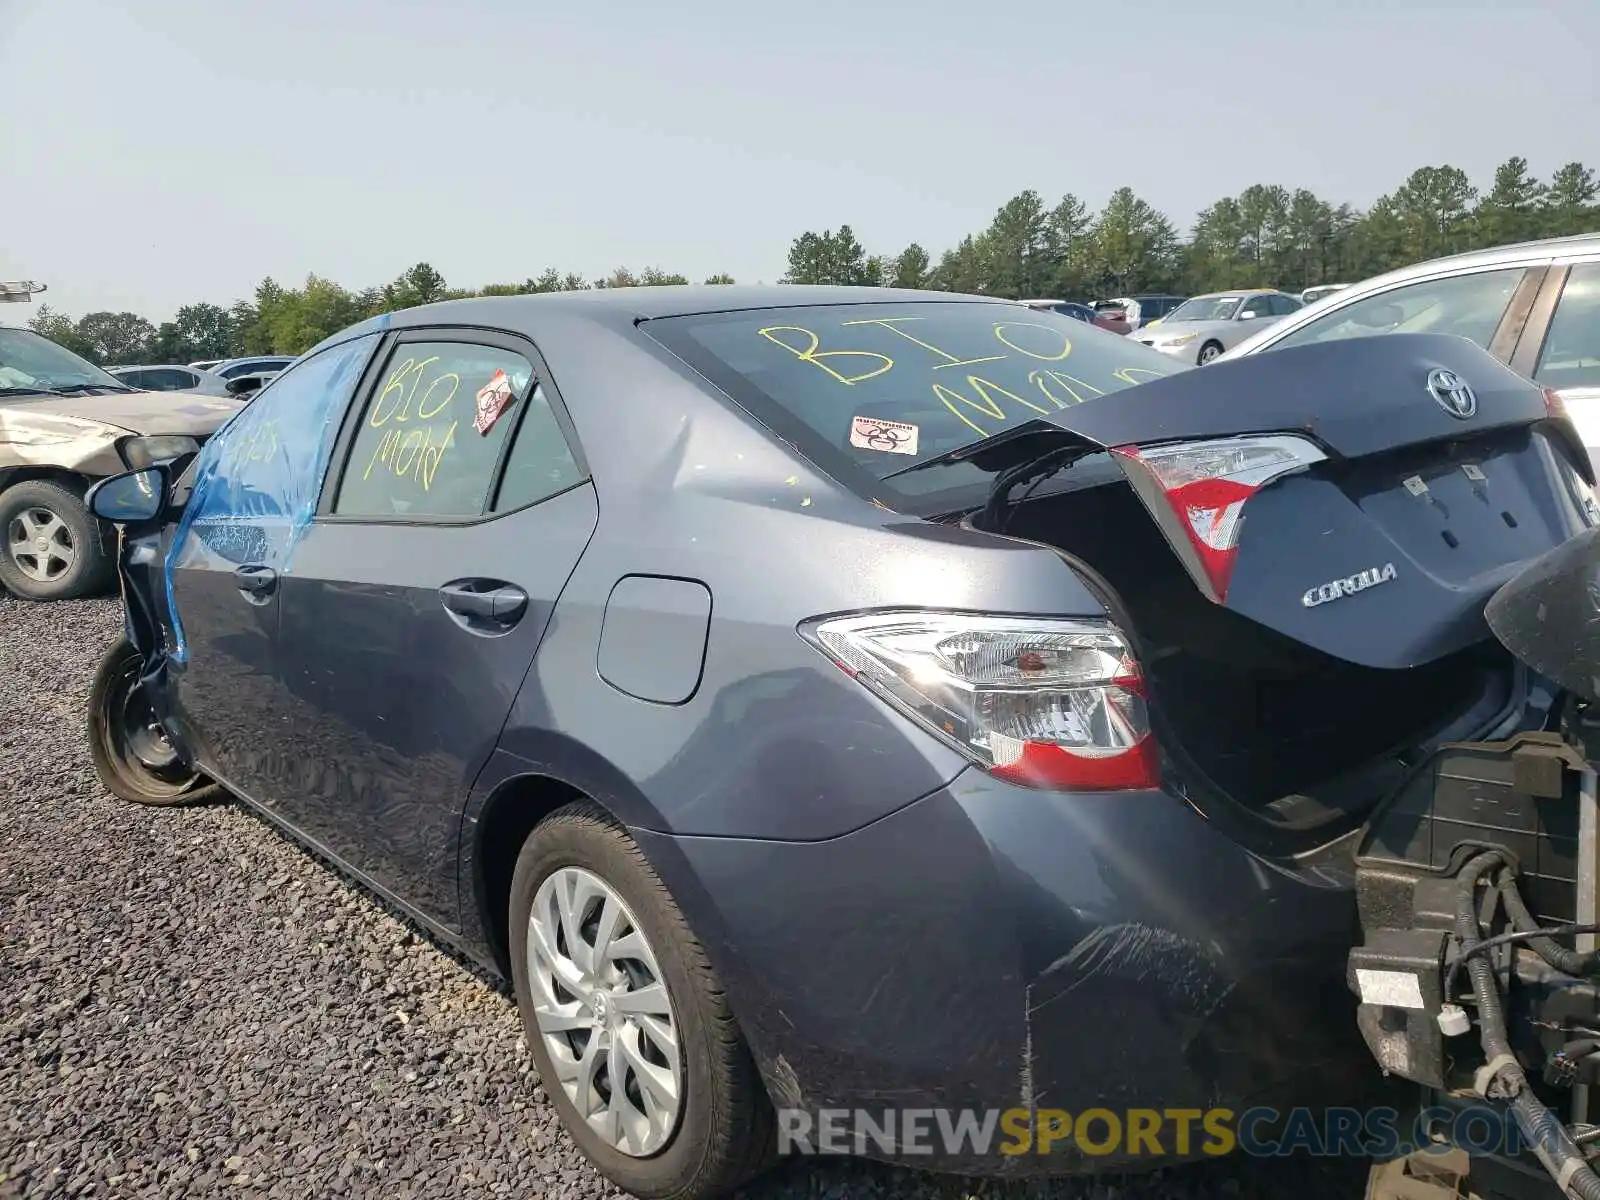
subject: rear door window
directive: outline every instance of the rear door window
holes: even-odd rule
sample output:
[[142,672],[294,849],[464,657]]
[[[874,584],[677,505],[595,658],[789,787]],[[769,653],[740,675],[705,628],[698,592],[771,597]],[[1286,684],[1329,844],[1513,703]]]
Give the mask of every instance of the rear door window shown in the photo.
[[1272,345],[1276,348],[1393,332],[1427,332],[1459,335],[1487,348],[1526,270],[1518,267],[1472,273],[1416,283],[1375,294],[1338,308],[1306,323]]
[[144,371],[145,387],[163,391],[178,391],[194,386],[194,377],[185,372],[175,369],[164,368]]
[[1571,268],[1542,347],[1533,378],[1542,385],[1557,389],[1600,387],[1600,263],[1584,263]]
[[[491,486],[510,431],[534,388],[534,370],[527,357],[501,346],[443,339],[435,341],[404,341],[394,345],[353,436],[332,512],[339,516],[390,519],[472,519],[485,513]],[[480,394],[488,418],[480,421]]]
[[[907,467],[1080,403],[1116,403],[1113,394],[1143,381],[1180,372],[1186,368],[1134,341],[1048,311],[1024,312],[1011,305],[957,301],[788,307],[656,319],[643,323],[644,331],[688,362],[774,432],[795,443],[819,465],[864,471],[880,481]],[[894,489],[921,494],[989,481],[990,474],[965,461],[895,479]]]

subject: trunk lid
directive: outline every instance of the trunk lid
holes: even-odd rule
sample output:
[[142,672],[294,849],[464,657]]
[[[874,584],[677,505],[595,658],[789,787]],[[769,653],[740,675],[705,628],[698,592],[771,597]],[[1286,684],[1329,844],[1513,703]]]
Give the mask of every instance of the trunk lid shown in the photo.
[[[1121,458],[1131,483],[1202,591],[1229,609],[1336,657],[1372,667],[1399,668],[1430,662],[1488,637],[1483,605],[1518,569],[1590,524],[1592,469],[1570,421],[1553,415],[1543,391],[1464,338],[1420,334],[1384,336],[1290,348],[1152,381],[1107,399],[1063,409],[1047,419],[1082,438],[1110,449],[1266,436],[1285,445],[1300,437],[1317,446],[1306,463],[1253,489],[1240,487],[1223,499],[1181,500],[1141,469],[1138,453]],[[1198,515],[1227,525],[1226,575],[1216,575],[1217,551],[1189,535]]]

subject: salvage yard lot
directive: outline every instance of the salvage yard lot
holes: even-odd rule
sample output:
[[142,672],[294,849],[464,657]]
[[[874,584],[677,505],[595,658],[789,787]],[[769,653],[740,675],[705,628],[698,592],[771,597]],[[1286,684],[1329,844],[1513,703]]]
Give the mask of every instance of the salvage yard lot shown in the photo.
[[[159,812],[125,805],[100,792],[82,740],[82,707],[95,661],[120,628],[120,605],[108,600],[29,606],[0,594],[0,1083],[0,1196],[325,1195],[583,1197],[617,1193],[581,1161],[539,1090],[513,1004],[496,986],[236,805]],[[1215,1163],[1148,1178],[1004,1185],[935,1178],[862,1163],[791,1163],[750,1189],[750,1200],[806,1196],[1181,1197],[1297,1194],[1299,1200],[1358,1196],[1364,1173],[1356,1163]]]

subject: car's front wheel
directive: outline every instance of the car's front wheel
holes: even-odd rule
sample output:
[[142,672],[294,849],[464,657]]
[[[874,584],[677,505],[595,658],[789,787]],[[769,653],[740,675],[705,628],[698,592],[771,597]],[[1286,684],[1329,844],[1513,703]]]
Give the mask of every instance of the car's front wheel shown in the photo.
[[36,601],[71,599],[104,592],[113,581],[115,565],[111,554],[102,546],[98,524],[75,491],[53,480],[22,480],[0,493],[0,584],[17,596]]
[[1223,351],[1222,345],[1214,341],[1207,341],[1199,351],[1198,360],[1199,365],[1206,365],[1219,356]]
[[672,897],[626,832],[586,804],[560,809],[535,829],[521,850],[513,877],[510,901],[510,946],[516,997],[539,1076],[572,1139],[606,1177],[643,1200],[695,1200],[727,1193],[765,1167],[773,1158],[774,1116],[763,1085],[716,976]]
[[119,799],[144,805],[168,807],[211,800],[220,794],[219,786],[184,765],[139,684],[144,659],[135,647],[122,637],[102,657],[93,680],[87,714],[88,739],[96,772],[103,786]]

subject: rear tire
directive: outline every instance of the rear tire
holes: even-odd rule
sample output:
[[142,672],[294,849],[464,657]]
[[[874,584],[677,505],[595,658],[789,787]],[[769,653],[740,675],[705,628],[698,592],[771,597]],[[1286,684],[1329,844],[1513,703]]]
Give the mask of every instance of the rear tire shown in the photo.
[[37,479],[20,481],[0,494],[0,584],[20,598],[41,602],[79,598],[108,592],[115,576],[115,560],[102,544],[100,524],[88,511],[80,494],[56,481]]
[[[675,902],[631,838],[592,806],[574,803],[559,810],[534,829],[520,851],[511,886],[509,936],[514,987],[527,1038],[541,1081],[571,1138],[604,1176],[642,1200],[703,1200],[728,1193],[767,1167],[774,1159],[775,1122],[771,1103],[718,980]],[[613,1062],[623,1077],[623,1097],[653,1131],[627,1146],[604,1130],[624,1128],[628,1114],[611,1126],[606,1117],[617,1105],[610,1086]],[[674,1066],[661,1052],[661,1038],[628,1014],[647,1011],[641,1001],[654,982],[665,987],[666,999],[653,1028],[672,1030],[676,1047],[676,1083],[667,1087]],[[646,1105],[639,1050],[643,1048],[660,1082]],[[570,969],[572,964],[592,963],[596,980],[614,970],[616,981],[595,987]],[[667,1107],[658,1097],[673,1089],[674,1117],[657,1120]],[[608,1047],[626,1044],[636,1048],[628,1061]],[[561,919],[563,893],[576,916],[570,923]],[[619,949],[612,956],[592,952],[602,941]],[[599,927],[615,920],[615,936],[602,939]],[[569,1085],[587,1110],[580,1114]],[[566,974],[550,969],[558,958]]]
[[88,740],[97,776],[108,791],[124,801],[148,806],[169,807],[199,803],[219,798],[221,787],[182,764],[136,687],[143,657],[125,638],[119,638],[102,658],[95,674],[88,705],[87,720]]
[[1220,343],[1213,341],[1208,341],[1201,347],[1198,357],[1198,365],[1205,365],[1211,362],[1223,352],[1223,348]]

